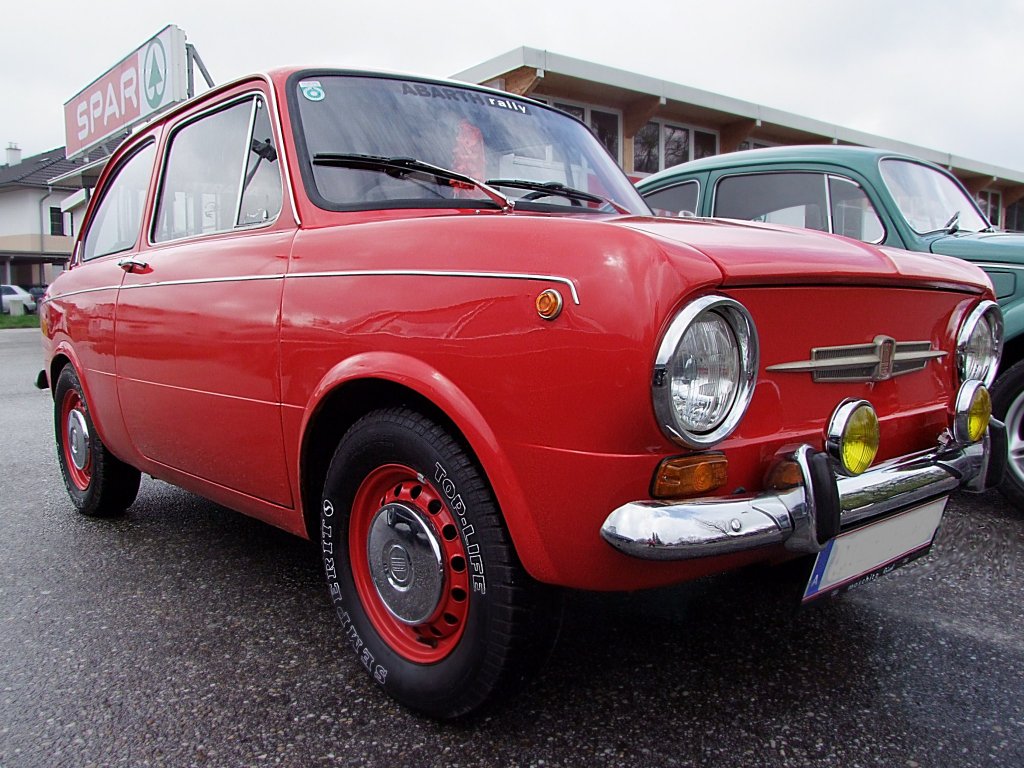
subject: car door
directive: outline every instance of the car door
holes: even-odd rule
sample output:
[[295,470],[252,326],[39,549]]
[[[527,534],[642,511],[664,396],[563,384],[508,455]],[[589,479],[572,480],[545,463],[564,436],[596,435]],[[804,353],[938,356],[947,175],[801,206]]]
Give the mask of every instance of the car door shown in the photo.
[[[291,506],[292,496],[286,468],[280,411],[279,336],[281,293],[295,224],[280,216],[283,192],[275,139],[266,96],[252,90],[225,98],[215,106],[180,119],[168,134],[148,239],[127,268],[118,301],[115,345],[118,392],[126,425],[138,451],[149,460],[173,471],[175,481],[196,488],[189,478],[281,506]],[[223,498],[207,486],[202,489],[215,498]]]
[[71,358],[83,385],[93,421],[103,441],[116,456],[126,460],[131,457],[131,446],[119,411],[115,375],[115,327],[117,295],[124,275],[119,263],[137,252],[156,153],[156,141],[145,140],[110,167],[96,198],[91,205],[72,259],[72,267],[61,274],[51,288],[50,299],[40,309],[44,326],[61,352]]

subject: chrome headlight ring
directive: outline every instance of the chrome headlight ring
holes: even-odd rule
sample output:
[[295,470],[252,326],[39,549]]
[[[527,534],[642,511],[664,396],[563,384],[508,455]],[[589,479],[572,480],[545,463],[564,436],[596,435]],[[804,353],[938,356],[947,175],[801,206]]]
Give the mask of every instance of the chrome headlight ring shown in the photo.
[[967,317],[962,324],[957,336],[956,355],[957,370],[961,383],[972,380],[977,380],[990,387],[995,378],[1002,349],[1003,331],[1003,320],[1001,311],[995,301],[987,300],[980,303]]
[[[734,431],[750,403],[756,382],[759,362],[759,344],[753,320],[746,308],[732,298],[711,295],[697,299],[679,311],[664,334],[656,356],[652,381],[652,398],[655,411],[663,432],[674,441],[691,448],[705,449],[719,443]],[[683,378],[701,367],[694,352],[683,347],[688,334],[697,324],[704,324],[705,328],[717,335],[719,341],[728,336],[730,348],[723,351],[730,355],[735,355],[736,375],[729,383],[724,398],[719,391],[700,395],[708,404],[699,410],[711,413],[707,423],[688,424],[678,405],[677,384],[687,385]]]

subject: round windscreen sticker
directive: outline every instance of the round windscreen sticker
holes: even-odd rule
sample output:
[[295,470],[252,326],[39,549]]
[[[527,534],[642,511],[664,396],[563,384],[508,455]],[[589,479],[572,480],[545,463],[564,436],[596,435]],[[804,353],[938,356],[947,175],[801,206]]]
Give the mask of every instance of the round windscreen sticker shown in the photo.
[[299,83],[302,94],[307,100],[314,101],[322,101],[325,97],[325,93],[319,81],[303,81]]

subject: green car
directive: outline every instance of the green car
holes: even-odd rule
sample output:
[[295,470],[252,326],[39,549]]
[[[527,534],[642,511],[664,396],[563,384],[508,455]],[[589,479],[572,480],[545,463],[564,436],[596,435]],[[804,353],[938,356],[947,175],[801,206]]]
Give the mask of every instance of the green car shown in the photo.
[[957,179],[941,167],[913,157],[879,149],[832,145],[776,147],[723,154],[678,165],[638,181],[637,187],[655,213],[662,215],[731,218],[803,227],[841,235],[880,245],[963,258],[984,269],[991,279],[1002,311],[1005,327],[1000,373],[992,384],[993,414],[1007,424],[1009,467],[1000,489],[1019,507],[1024,508],[1024,235],[995,230]]

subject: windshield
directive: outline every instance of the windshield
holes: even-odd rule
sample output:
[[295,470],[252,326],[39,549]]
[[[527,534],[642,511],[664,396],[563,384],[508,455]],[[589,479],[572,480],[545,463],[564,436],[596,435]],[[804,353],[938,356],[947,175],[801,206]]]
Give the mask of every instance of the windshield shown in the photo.
[[938,170],[915,162],[897,159],[883,159],[880,163],[881,174],[900,211],[910,226],[919,234],[941,231],[962,231],[975,232],[988,229],[989,225],[977,208],[973,201],[956,182]]
[[[305,156],[303,171],[311,197],[322,207],[339,210],[397,207],[502,207],[482,188],[450,178],[454,174],[487,184],[515,203],[515,209],[578,213],[650,213],[638,194],[604,148],[583,124],[556,110],[535,103],[475,89],[383,77],[317,73],[294,79],[292,97],[298,113],[296,132]],[[426,164],[450,173],[410,172]]]

